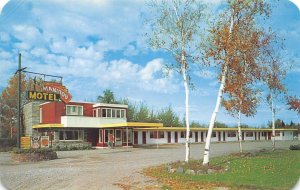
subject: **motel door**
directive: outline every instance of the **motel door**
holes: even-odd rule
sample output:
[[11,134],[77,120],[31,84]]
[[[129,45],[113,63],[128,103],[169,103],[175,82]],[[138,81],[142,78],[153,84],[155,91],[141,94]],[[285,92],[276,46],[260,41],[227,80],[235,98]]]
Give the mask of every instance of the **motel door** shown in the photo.
[[116,146],[122,146],[122,130],[120,129],[116,129],[115,134],[115,142]]
[[195,132],[195,142],[198,142],[198,132]]
[[221,132],[218,132],[218,141],[221,141]]
[[178,132],[175,132],[175,143],[178,143]]
[[204,132],[201,132],[201,142],[204,142]]
[[134,144],[138,144],[138,131],[134,131]]
[[171,132],[166,133],[168,134],[168,143],[171,143]]
[[144,130],[142,133],[142,138],[143,142],[141,143],[146,144],[146,132]]
[[226,141],[226,133],[227,132],[223,131],[223,141]]

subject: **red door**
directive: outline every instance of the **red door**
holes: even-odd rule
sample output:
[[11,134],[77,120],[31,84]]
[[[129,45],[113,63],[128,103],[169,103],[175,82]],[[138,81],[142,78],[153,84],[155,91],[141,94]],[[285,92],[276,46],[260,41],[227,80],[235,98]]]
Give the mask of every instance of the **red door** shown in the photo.
[[198,142],[198,132],[195,132],[195,142]]
[[201,142],[204,142],[204,132],[201,132]]
[[268,132],[268,140],[270,140],[272,135],[272,132]]
[[134,131],[134,144],[138,144],[138,131]]
[[226,141],[226,133],[227,132],[223,131],[223,141]]
[[175,132],[175,143],[178,143],[178,132]]
[[146,132],[144,130],[142,133],[142,141],[143,139],[142,143],[145,144],[146,144]]
[[168,134],[168,143],[171,143],[171,132],[166,133]]

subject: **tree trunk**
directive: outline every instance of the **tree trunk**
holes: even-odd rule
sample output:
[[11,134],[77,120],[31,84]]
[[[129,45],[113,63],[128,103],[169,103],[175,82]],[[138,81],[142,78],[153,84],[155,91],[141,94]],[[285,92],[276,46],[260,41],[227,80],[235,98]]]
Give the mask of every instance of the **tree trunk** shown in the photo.
[[272,118],[272,149],[274,152],[275,148],[275,112],[273,99],[272,92],[270,96],[271,100],[271,104]]
[[211,117],[211,118],[207,135],[205,146],[204,154],[203,165],[209,165],[209,155],[211,139],[212,129],[213,129],[217,114],[218,111],[221,103],[223,92],[224,89],[227,72],[228,67],[226,62],[226,64],[222,73],[221,83],[218,94],[216,105]]
[[[212,129],[213,129],[217,114],[217,113],[219,109],[222,97],[225,84],[228,67],[228,63],[226,62],[222,72],[221,82],[218,94],[216,105],[211,117],[211,118],[207,135],[205,146],[203,162],[203,165],[209,165],[209,155],[211,139]],[[233,27],[233,21],[234,23],[233,16],[235,14],[232,14],[231,19],[229,34],[229,38],[228,39],[230,40],[231,35]],[[230,59],[226,60],[229,61],[229,60]]]
[[242,145],[242,140],[241,125],[241,112],[239,109],[238,118],[238,137],[240,152],[242,153],[243,152]]
[[185,113],[186,131],[186,140],[185,144],[186,150],[185,158],[185,162],[187,162],[189,161],[190,153],[190,134],[189,117],[189,90],[187,78],[186,73],[185,62],[185,58],[183,54],[182,56],[182,74],[184,83],[185,91],[185,109],[186,113]]

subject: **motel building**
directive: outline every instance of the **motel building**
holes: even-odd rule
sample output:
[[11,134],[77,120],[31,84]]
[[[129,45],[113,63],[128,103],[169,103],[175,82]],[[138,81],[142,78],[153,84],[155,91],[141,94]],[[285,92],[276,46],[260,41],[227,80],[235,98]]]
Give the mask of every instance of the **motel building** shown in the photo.
[[[119,104],[94,103],[84,102],[70,102],[66,103],[60,102],[30,102],[24,106],[25,135],[30,136],[49,136],[52,146],[80,146],[88,143],[97,148],[103,148],[108,146],[108,138],[111,133],[114,137],[114,146],[118,147],[127,146],[156,145],[154,144],[168,144],[185,143],[185,128],[165,126],[161,123],[127,122],[128,106]],[[242,141],[262,141],[271,140],[272,129],[242,128]],[[238,141],[238,133],[237,128],[214,128],[211,140],[213,142],[227,142]],[[206,141],[206,135],[209,128],[191,128],[190,139],[191,143],[202,143]],[[293,140],[294,134],[297,130],[295,129],[276,129],[276,140]]]

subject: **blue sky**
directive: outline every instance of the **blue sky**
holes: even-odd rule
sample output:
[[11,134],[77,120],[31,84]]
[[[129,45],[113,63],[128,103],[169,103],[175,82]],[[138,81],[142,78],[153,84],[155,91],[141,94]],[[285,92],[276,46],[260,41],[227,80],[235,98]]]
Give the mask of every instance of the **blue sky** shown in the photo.
[[[0,17],[0,89],[5,87],[9,78],[17,70],[17,55],[20,51],[23,57],[22,61],[23,67],[27,67],[30,71],[63,76],[63,82],[72,94],[74,101],[95,101],[97,96],[105,89],[111,89],[117,97],[126,97],[133,101],[145,101],[151,108],[158,109],[171,105],[177,113],[183,116],[184,110],[184,90],[181,78],[177,73],[171,72],[167,78],[162,72],[163,65],[174,61],[163,51],[153,51],[147,47],[144,37],[146,30],[142,17],[148,11],[144,1],[138,0],[128,0],[124,1],[114,0],[74,0],[70,1],[52,0],[37,1],[33,0],[11,0],[3,7]],[[284,81],[291,95],[300,95],[300,10],[288,0],[271,1],[274,8],[269,23],[277,33],[286,38],[285,61],[290,62],[293,66]],[[190,101],[190,119],[204,123],[208,123],[212,112],[214,108],[219,85],[215,71],[209,68],[192,71],[192,78],[195,85],[195,90],[191,92]],[[262,102],[255,117],[248,118],[242,117],[242,123],[258,126],[265,124],[271,119],[271,113],[266,103]],[[277,117],[287,122],[300,122],[300,118],[281,103],[278,107]],[[217,120],[229,124],[236,124],[236,119],[228,115],[223,108],[218,112]],[[221,4],[222,0],[210,1],[209,9],[214,10]]]

